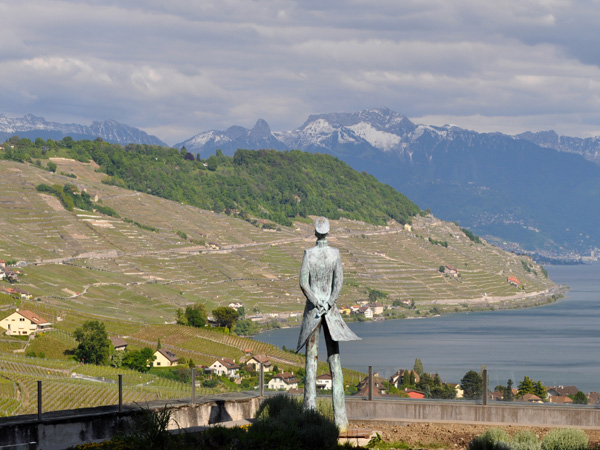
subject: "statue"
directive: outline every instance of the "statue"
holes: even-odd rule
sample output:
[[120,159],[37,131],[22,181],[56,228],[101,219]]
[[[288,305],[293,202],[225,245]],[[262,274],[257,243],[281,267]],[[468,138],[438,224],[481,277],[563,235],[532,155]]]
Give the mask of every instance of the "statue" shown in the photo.
[[339,351],[339,341],[361,340],[350,329],[343,320],[335,303],[341,291],[343,282],[343,272],[339,250],[328,246],[326,238],[329,232],[329,221],[323,217],[318,217],[315,222],[316,247],[305,250],[300,273],[300,286],[307,299],[296,352],[306,345],[306,375],[303,408],[308,409],[316,409],[316,377],[320,329],[323,328],[327,349],[328,361],[332,378],[332,392],[335,423],[341,431],[347,431],[348,425],[345,404],[343,377]]

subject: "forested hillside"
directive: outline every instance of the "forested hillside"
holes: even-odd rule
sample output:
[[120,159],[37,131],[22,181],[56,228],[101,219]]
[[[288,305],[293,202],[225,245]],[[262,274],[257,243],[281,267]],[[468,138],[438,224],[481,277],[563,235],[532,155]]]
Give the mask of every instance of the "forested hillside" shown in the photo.
[[298,151],[279,152],[274,150],[238,150],[233,157],[224,156],[220,151],[205,160],[196,159],[189,153],[166,147],[143,145],[122,146],[101,141],[75,141],[68,139],[58,142],[12,138],[5,147],[4,158],[20,161],[42,159],[57,154],[62,146],[68,156],[83,162],[93,159],[107,175],[103,182],[147,193],[205,209],[237,215],[247,220],[250,215],[290,226],[293,218],[311,215],[324,215],[332,219],[346,218],[381,225],[392,219],[407,224],[420,210],[415,204],[389,186],[383,184],[367,173],[359,173],[335,157]]

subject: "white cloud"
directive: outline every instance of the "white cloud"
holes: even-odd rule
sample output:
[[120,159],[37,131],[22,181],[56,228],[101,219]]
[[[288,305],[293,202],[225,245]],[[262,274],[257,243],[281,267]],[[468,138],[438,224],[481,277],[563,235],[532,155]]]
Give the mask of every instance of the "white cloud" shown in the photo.
[[586,1],[564,0],[508,0],[500,2],[429,0],[320,1],[276,0],[250,1],[134,0],[126,2],[111,0],[36,0],[0,2],[0,16],[4,18],[0,37],[0,71],[3,88],[0,92],[1,113],[20,115],[28,113],[83,123],[110,118],[151,131],[172,144],[200,131],[238,124],[251,127],[260,116],[269,122],[273,129],[290,129],[300,125],[309,113],[352,111],[384,105],[415,118],[452,118],[461,126],[497,127],[497,131],[534,128],[554,128],[566,134],[588,135],[598,130],[600,38],[596,30],[600,19],[600,9]]

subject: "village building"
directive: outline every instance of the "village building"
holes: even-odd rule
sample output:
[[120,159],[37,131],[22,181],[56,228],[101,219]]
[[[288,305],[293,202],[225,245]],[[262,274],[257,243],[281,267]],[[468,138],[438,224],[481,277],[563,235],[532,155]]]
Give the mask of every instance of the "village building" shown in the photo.
[[404,230],[408,232],[412,232],[412,226],[409,224],[404,224],[403,229],[404,227]]
[[454,266],[446,265],[444,269],[444,274],[452,276],[456,278],[457,277],[460,275],[458,269],[457,269],[453,267]]
[[262,355],[260,356],[252,356],[246,363],[247,366],[251,366],[254,370],[258,372],[262,366],[265,373],[273,371],[273,365],[267,356]]
[[332,377],[330,373],[326,373],[321,375],[316,378],[316,385],[317,389],[326,390],[332,390]]
[[238,302],[233,302],[231,303],[227,306],[236,310],[236,311],[244,305]]
[[404,391],[411,399],[424,399],[426,396],[424,392],[408,388],[405,388]]
[[368,305],[371,309],[373,313],[373,315],[379,315],[383,314],[384,308],[383,304],[376,302],[372,303],[371,303]]
[[511,276],[507,278],[507,282],[512,285],[516,287],[521,287],[521,283],[519,279],[518,278],[514,276]]
[[406,381],[408,384],[408,378],[411,378],[411,373],[415,384],[420,381],[420,377],[418,373],[412,370],[406,370],[400,369],[390,377],[390,383],[397,388],[401,388],[401,385],[405,384],[405,378],[407,379]]
[[[373,375],[373,397],[381,397],[387,395],[387,389],[384,384],[385,380],[381,377],[378,376],[378,372]],[[364,397],[368,397],[369,393],[369,377],[365,377],[364,379],[360,381],[357,387],[357,393],[353,395]]]
[[268,382],[267,387],[268,389],[279,390],[284,390],[288,391],[291,389],[298,389],[298,379],[293,373],[283,372],[284,373],[277,374]]
[[119,336],[110,336],[109,338],[112,344],[115,351],[122,351],[126,350],[128,344],[124,339]]
[[224,375],[230,377],[238,377],[239,373],[240,365],[236,364],[234,360],[230,358],[220,358],[211,364],[207,369],[209,371],[215,374],[220,376]]
[[363,306],[358,310],[359,314],[363,314],[367,319],[372,319],[373,317],[373,310],[367,305],[368,306]]
[[549,398],[549,402],[555,404],[573,404],[573,401],[571,397],[567,396],[559,395],[554,395],[556,396],[552,396]]
[[30,335],[42,330],[47,329],[51,327],[51,323],[36,313],[26,310],[19,311],[18,308],[15,312],[0,321],[0,327],[6,329],[6,335]]
[[346,306],[342,306],[338,308],[341,314],[346,315],[350,315],[352,311],[350,307]]
[[159,349],[154,353],[155,359],[152,363],[153,367],[170,367],[178,365],[178,357],[173,353],[167,350]]
[[576,395],[579,390],[576,386],[566,386],[558,385],[560,386],[551,387],[547,388],[547,395],[552,402],[552,397],[559,396],[572,396]]

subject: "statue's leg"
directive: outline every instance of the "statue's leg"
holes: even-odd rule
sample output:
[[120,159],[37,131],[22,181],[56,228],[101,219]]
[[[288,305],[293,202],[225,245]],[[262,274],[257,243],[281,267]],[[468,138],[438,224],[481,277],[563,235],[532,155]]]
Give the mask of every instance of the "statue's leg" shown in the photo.
[[332,394],[334,417],[335,422],[342,433],[348,429],[348,422],[345,405],[345,398],[343,378],[339,347],[339,343],[333,340],[329,332],[326,322],[324,320],[324,332],[328,355],[328,361],[332,378]]
[[316,379],[318,356],[318,349],[320,330],[321,326],[320,323],[309,337],[306,343],[306,354],[305,377],[304,398],[303,409],[316,409]]

